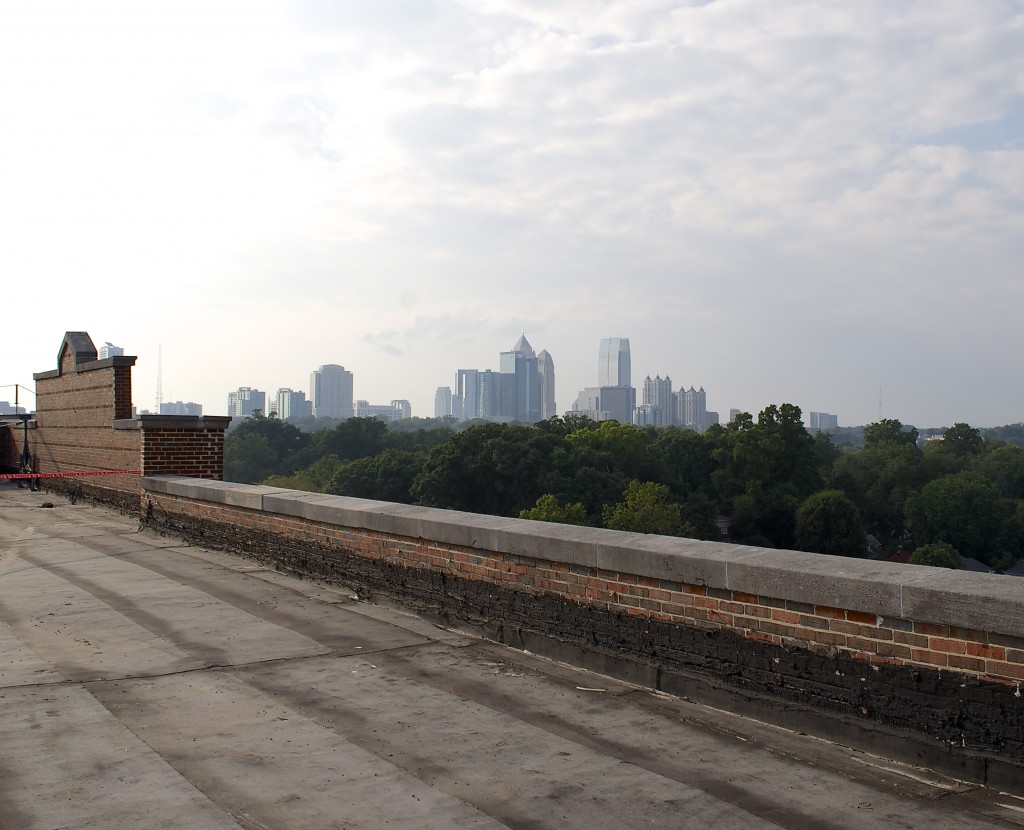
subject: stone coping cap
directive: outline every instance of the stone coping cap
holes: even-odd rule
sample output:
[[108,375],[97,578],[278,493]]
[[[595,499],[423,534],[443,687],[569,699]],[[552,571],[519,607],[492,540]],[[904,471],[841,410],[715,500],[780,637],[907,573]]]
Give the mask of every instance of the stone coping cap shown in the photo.
[[146,490],[382,533],[519,556],[726,590],[805,604],[850,609],[885,616],[1024,637],[1024,580],[937,568],[618,531],[477,514],[268,487],[173,476],[146,476],[141,480]]
[[[77,363],[72,367],[72,371],[79,373],[100,370],[113,367],[133,367],[137,360],[136,356],[119,355],[106,358]],[[62,376],[61,369],[57,369],[34,373],[32,378],[38,381]]]
[[174,429],[219,430],[225,430],[232,419],[231,416],[199,416],[142,414],[138,416],[142,430],[148,430],[162,428]]

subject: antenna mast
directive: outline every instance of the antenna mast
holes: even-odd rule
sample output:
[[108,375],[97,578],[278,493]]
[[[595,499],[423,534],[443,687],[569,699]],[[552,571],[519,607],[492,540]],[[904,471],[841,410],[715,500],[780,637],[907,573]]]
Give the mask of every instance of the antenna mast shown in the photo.
[[153,414],[160,414],[162,406],[162,344],[158,344],[158,365],[156,389],[156,412]]

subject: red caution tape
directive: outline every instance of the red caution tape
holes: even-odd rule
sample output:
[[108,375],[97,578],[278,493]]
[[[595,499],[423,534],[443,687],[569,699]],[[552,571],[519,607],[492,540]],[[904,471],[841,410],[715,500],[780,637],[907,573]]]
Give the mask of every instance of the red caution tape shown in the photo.
[[0,474],[0,480],[54,478],[79,477],[101,475],[141,474],[141,470],[127,470],[123,471],[78,471],[54,473],[30,473],[8,474]]

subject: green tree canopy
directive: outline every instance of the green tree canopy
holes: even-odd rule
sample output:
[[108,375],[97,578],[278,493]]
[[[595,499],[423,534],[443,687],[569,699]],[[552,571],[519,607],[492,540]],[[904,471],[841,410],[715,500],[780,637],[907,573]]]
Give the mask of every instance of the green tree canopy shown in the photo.
[[313,492],[327,492],[327,488],[342,462],[335,456],[330,455],[321,458],[312,464],[300,469],[289,475],[271,475],[262,482],[269,486]]
[[325,491],[333,494],[400,503],[412,503],[411,488],[426,459],[426,453],[387,449],[377,455],[341,463]]
[[609,529],[674,536],[693,535],[693,528],[684,524],[681,517],[681,505],[671,500],[671,492],[667,486],[651,482],[642,483],[634,479],[629,484],[623,494],[623,501],[613,505],[607,505],[604,510],[604,523]]
[[992,448],[973,460],[970,469],[978,473],[994,484],[1003,496],[1012,499],[1024,499],[1024,448],[1006,445]]
[[488,423],[455,434],[448,442],[431,450],[412,486],[412,496],[418,504],[493,515],[518,516],[520,511],[534,505],[539,497],[551,489],[545,486],[553,448],[558,441],[556,437],[526,426]]
[[885,419],[864,426],[864,441],[865,447],[869,447],[884,443],[904,444],[916,447],[919,434],[914,427],[905,427],[898,419]]
[[905,501],[930,479],[930,469],[923,455],[914,444],[906,442],[881,441],[874,443],[862,450],[843,454],[835,461],[830,478],[831,488],[842,490],[854,501],[868,530],[884,543],[894,544],[905,534]]
[[322,454],[332,454],[343,460],[352,460],[369,457],[378,454],[384,449],[388,430],[385,422],[376,418],[349,418],[337,424],[334,429],[316,433]]
[[521,510],[520,518],[549,522],[583,526],[591,525],[590,519],[582,503],[561,505],[553,494],[545,494],[538,498],[535,507]]
[[959,457],[965,457],[977,455],[982,452],[984,443],[980,430],[971,427],[967,424],[958,422],[944,432],[943,439],[939,445],[944,451]]
[[265,417],[260,411],[239,422],[225,437],[225,480],[241,483],[255,483],[275,474],[290,474],[300,462],[301,453],[309,443],[310,437],[291,424],[272,417]]
[[942,541],[952,545],[961,555],[974,558],[991,565],[998,557],[999,543],[1010,515],[1010,507],[992,484],[975,473],[963,472],[946,476],[929,482],[919,492],[907,498],[906,511],[911,531],[919,544],[929,544]]
[[954,547],[944,542],[937,542],[918,547],[913,553],[909,560],[910,564],[956,569],[962,568],[962,558]]
[[819,553],[864,558],[867,554],[867,543],[859,512],[855,504],[841,490],[825,490],[809,496],[796,511],[796,541],[799,549]]

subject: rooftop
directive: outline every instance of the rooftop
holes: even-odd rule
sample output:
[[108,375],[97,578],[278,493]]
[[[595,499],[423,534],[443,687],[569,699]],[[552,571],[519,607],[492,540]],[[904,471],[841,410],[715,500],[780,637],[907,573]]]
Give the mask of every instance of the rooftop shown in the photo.
[[359,601],[344,589],[284,575],[246,560],[138,529],[138,522],[117,512],[0,484],[0,827],[262,828],[379,827],[674,827],[811,828],[1024,826],[1024,800],[658,693],[437,627],[405,612]]

